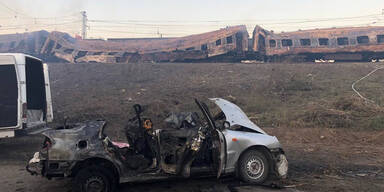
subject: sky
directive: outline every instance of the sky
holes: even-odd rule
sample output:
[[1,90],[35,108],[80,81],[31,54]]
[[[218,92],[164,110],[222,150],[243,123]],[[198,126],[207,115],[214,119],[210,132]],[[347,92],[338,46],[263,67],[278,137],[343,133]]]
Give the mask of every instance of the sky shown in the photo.
[[267,29],[278,32],[285,31],[294,31],[302,29],[349,26],[384,25],[384,0],[320,0],[316,1],[306,0],[224,0],[195,0],[191,1],[175,0],[66,0],[0,0],[0,34],[29,32],[44,29],[50,31],[55,30],[67,32],[73,35],[80,35],[82,22],[81,11],[87,11],[87,38],[133,37],[171,37],[182,36],[216,30],[228,26],[243,24],[247,26],[250,33],[257,24]]

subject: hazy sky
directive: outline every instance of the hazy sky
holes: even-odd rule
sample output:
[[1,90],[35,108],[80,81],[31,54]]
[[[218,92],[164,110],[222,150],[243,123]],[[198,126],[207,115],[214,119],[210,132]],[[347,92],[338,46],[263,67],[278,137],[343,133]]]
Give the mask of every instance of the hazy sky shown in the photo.
[[196,0],[192,1],[172,0],[81,0],[0,0],[0,34],[9,33],[33,31],[41,29],[66,31],[72,34],[80,34],[81,24],[80,11],[87,11],[89,22],[88,36],[93,38],[120,37],[152,37],[161,35],[166,36],[180,36],[218,29],[229,25],[246,24],[250,33],[254,26],[258,24],[270,30],[279,31],[289,31],[301,29],[341,26],[384,25],[384,16],[381,16],[384,5],[384,0],[323,0],[319,1],[301,0],[252,0]]

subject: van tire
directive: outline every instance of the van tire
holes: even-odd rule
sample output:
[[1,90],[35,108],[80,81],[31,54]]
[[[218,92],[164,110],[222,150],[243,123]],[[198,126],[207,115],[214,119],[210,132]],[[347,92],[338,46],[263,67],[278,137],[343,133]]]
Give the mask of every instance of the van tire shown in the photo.
[[250,150],[248,151],[247,151],[240,157],[238,167],[238,173],[241,180],[247,183],[257,184],[261,184],[263,183],[268,179],[270,167],[270,163],[268,161],[266,157],[262,152],[255,150]]
[[104,192],[114,192],[117,186],[116,182],[114,182],[113,173],[109,170],[103,167],[95,166],[89,166],[80,170],[76,175],[73,181],[72,186],[72,190],[75,192],[89,192],[91,187],[103,189]]

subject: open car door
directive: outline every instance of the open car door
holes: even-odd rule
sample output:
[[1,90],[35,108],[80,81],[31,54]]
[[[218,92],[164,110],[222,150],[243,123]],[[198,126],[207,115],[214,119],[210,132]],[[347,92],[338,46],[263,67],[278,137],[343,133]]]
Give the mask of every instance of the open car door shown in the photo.
[[207,134],[210,134],[212,138],[213,152],[213,167],[217,173],[217,178],[221,177],[222,172],[224,169],[226,157],[226,143],[225,138],[222,132],[216,128],[215,123],[206,104],[201,102],[196,99],[194,100],[202,112],[208,124],[208,127]]

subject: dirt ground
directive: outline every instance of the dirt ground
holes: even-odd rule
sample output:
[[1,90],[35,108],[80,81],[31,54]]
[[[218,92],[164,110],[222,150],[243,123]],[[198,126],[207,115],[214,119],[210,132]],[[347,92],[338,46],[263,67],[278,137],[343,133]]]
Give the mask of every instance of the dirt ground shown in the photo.
[[[51,63],[50,68],[51,84],[55,121],[51,126],[63,123],[65,118],[70,122],[101,118],[108,120],[107,134],[115,140],[124,141],[122,129],[126,120],[133,115],[131,106],[136,103],[144,104],[146,111],[146,115],[152,118],[159,129],[164,127],[162,120],[172,111],[193,111],[197,110],[193,103],[193,98],[205,99],[212,97],[221,97],[235,102],[260,126],[267,132],[278,137],[286,152],[290,167],[288,180],[281,182],[285,189],[275,189],[267,187],[247,186],[238,186],[239,182],[232,178],[224,178],[217,180],[213,178],[124,184],[120,187],[120,191],[279,191],[384,191],[384,126],[383,113],[384,69],[356,86],[367,97],[375,101],[375,104],[368,104],[358,99],[350,88],[352,83],[372,70],[378,64],[366,63],[324,64],[265,64],[193,63],[172,64],[168,63],[154,64],[73,64]],[[0,139],[0,181],[1,191],[70,191],[71,185],[68,179],[55,180],[49,181],[43,178],[29,175],[25,170],[25,164],[32,154],[39,149],[42,140],[41,136],[29,136],[13,139]]]

